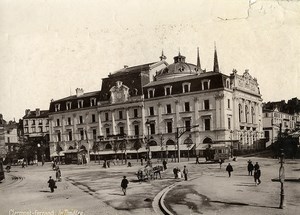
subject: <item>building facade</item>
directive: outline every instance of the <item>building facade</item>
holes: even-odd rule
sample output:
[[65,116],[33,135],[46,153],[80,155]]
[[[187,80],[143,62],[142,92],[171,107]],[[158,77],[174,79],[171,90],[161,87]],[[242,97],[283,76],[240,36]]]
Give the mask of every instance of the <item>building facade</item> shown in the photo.
[[269,146],[277,140],[280,130],[280,126],[281,128],[281,132],[289,132],[295,130],[297,127],[298,122],[298,118],[297,115],[293,115],[286,113],[280,112],[276,107],[274,110],[270,110],[266,109],[263,110],[263,125],[264,135],[266,139],[266,146]]
[[88,157],[97,155],[106,156],[123,154],[134,158],[137,152],[142,156],[156,157],[163,156],[178,156],[178,150],[181,156],[186,156],[190,153],[202,155],[204,148],[222,146],[230,149],[243,150],[262,148],[259,141],[263,138],[262,121],[262,101],[257,80],[251,76],[247,70],[240,76],[235,69],[229,76],[219,72],[217,52],[215,49],[213,71],[202,70],[198,51],[197,65],[186,62],[184,56],[179,53],[172,64],[168,64],[163,53],[158,62],[130,67],[125,67],[103,79],[101,91],[84,93],[82,89],[76,89],[76,95],[50,102],[49,116],[50,148],[52,157],[61,156],[69,150],[86,150]]

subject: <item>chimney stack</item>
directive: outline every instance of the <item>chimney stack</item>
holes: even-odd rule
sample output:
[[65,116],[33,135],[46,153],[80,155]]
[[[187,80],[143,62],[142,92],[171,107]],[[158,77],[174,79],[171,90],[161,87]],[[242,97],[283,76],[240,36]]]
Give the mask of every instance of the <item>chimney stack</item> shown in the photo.
[[36,108],[36,116],[40,116],[40,109],[38,108]]
[[28,116],[30,112],[30,109],[26,109],[25,111],[25,115]]
[[83,88],[76,88],[76,96],[78,97],[83,95],[84,93],[84,92]]

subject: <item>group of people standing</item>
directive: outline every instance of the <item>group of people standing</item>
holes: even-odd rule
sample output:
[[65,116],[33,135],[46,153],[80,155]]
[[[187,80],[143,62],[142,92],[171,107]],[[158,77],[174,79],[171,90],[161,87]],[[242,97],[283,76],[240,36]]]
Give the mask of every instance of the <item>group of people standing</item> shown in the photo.
[[186,166],[185,165],[183,171],[181,174],[181,170],[177,167],[174,168],[173,171],[175,179],[181,179],[184,175],[185,180],[187,180],[188,172],[188,170]]

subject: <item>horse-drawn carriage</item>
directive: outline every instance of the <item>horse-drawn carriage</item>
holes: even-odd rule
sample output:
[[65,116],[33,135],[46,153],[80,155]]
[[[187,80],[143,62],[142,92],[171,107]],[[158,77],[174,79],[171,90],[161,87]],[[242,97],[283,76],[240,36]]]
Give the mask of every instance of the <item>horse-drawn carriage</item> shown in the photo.
[[159,172],[163,171],[163,166],[159,165],[152,167],[148,165],[145,166],[145,167],[138,170],[136,174],[139,181],[151,180],[159,178],[158,177],[158,175],[161,179],[161,173]]

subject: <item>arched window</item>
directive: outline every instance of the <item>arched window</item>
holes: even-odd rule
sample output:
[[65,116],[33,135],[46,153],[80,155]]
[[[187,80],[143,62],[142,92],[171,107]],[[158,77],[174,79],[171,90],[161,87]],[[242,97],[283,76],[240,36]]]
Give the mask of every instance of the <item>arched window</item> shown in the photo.
[[86,152],[86,147],[83,145],[79,148],[85,150]]
[[166,145],[175,145],[175,142],[173,140],[169,139],[166,143]]
[[74,149],[74,148],[75,147],[71,146],[67,149],[71,150]]
[[112,145],[108,143],[107,145],[106,143],[105,149],[107,150],[111,150],[112,149]]
[[153,140],[152,139],[149,143],[149,146],[157,146],[157,143]]
[[212,139],[208,137],[206,137],[203,141],[204,144],[211,144],[212,143]]

